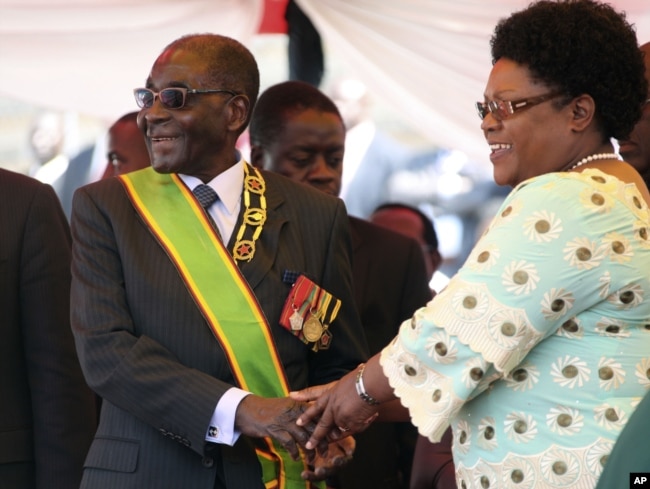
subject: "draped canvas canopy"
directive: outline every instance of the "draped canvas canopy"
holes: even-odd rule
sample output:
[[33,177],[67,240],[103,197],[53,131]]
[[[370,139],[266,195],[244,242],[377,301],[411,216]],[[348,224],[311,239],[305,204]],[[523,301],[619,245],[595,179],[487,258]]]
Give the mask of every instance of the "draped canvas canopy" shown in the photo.
[[[74,111],[111,120],[134,108],[131,89],[144,83],[152,62],[166,44],[182,34],[197,32],[218,32],[250,44],[263,20],[263,6],[272,2],[259,0],[58,0],[0,0],[0,93],[40,106]],[[298,4],[314,23],[327,47],[326,58],[339,57],[355,68],[354,74],[433,144],[440,147],[461,149],[476,159],[486,159],[486,150],[472,103],[480,99],[490,67],[489,38],[498,19],[526,6],[528,1],[518,0],[296,0]],[[613,5],[626,12],[630,21],[636,25],[640,42],[650,41],[650,2],[646,0],[611,0]]]

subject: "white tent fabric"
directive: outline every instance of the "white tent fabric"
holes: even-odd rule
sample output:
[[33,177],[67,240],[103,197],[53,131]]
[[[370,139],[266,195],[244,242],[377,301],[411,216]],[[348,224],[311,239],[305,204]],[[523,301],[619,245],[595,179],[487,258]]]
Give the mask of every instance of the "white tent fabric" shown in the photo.
[[[197,32],[219,32],[249,44],[262,18],[263,0],[74,0],[0,0],[0,93],[41,106],[74,111],[111,120],[134,108],[131,89],[143,84],[152,62],[166,44],[182,34]],[[526,0],[296,0],[316,26],[327,46],[326,56],[339,57],[355,68],[355,76],[365,82],[373,92],[387,102],[437,147],[463,149],[472,159],[485,160],[487,152],[473,107],[473,102],[480,99],[490,67],[489,37],[498,19],[526,6]],[[627,12],[629,20],[636,25],[640,42],[650,41],[650,2],[646,0],[611,0],[613,6]]]
[[[482,99],[483,90],[491,67],[489,41],[497,20],[529,5],[527,0],[296,0],[330,44],[329,56],[344,56],[351,60],[350,65],[358,68],[357,77],[363,81],[395,110],[406,114],[413,126],[438,147],[462,150],[476,162],[486,162],[488,150],[479,128],[480,122],[474,109],[474,102]],[[636,25],[640,44],[650,41],[650,0],[611,0],[610,4],[627,13],[628,20]]]
[[0,93],[47,108],[74,111],[112,121],[125,113],[136,109],[131,89],[144,84],[153,61],[168,43],[184,34],[199,32],[218,32],[240,40],[246,44],[256,32],[262,16],[262,0],[132,0],[0,0]]

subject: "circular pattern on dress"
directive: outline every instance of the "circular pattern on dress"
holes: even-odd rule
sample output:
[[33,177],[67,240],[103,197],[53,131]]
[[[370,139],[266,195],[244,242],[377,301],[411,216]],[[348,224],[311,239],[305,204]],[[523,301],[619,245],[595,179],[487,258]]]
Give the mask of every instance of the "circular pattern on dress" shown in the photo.
[[615,305],[619,308],[625,309],[637,306],[643,302],[644,294],[645,292],[640,284],[632,284],[622,288],[607,298],[607,301]]
[[[629,337],[631,333],[628,329],[626,324],[620,320],[608,317],[604,317],[596,323],[596,332],[602,335],[616,337]],[[612,297],[616,297],[615,295]]]
[[434,345],[435,353],[441,356],[445,356],[446,355],[448,350],[446,344],[442,342],[438,342]]
[[551,227],[550,223],[546,220],[539,220],[534,225],[535,229],[538,233],[543,234],[547,233],[550,229]]
[[503,322],[501,326],[501,332],[504,336],[511,337],[516,333],[517,329],[515,325],[511,322]]
[[621,254],[625,253],[625,246],[622,242],[618,241],[613,241],[611,244],[611,248],[613,252],[617,254]]
[[484,372],[483,370],[477,367],[474,367],[470,369],[469,374],[472,379],[473,380],[477,382],[478,382],[483,378]]
[[625,413],[618,407],[607,404],[603,404],[594,408],[594,416],[598,424],[609,430],[620,430],[624,423]]
[[586,451],[584,458],[588,472],[592,474],[596,478],[600,476],[613,447],[613,443],[606,441],[599,441]]
[[598,193],[594,193],[591,197],[591,202],[597,206],[601,206],[605,203],[605,199],[602,195]]
[[514,440],[517,443],[527,443],[534,439],[537,434],[537,424],[532,416],[532,415],[521,412],[512,412],[505,417],[504,424],[504,430],[509,438]]
[[471,434],[472,436],[471,428],[469,424],[466,420],[461,419],[453,428],[453,436],[454,450],[464,455],[469,451],[471,443]]
[[527,282],[529,277],[527,272],[522,270],[518,270],[513,274],[512,279],[515,284],[523,285]]
[[534,489],[536,480],[535,474],[535,470],[531,462],[519,456],[514,455],[510,455],[503,461],[502,478],[503,487],[507,489]]
[[508,291],[517,294],[528,294],[536,289],[540,277],[535,264],[522,260],[512,262],[505,267],[501,277],[504,285]]
[[605,411],[605,417],[608,421],[612,422],[616,422],[619,421],[619,417],[617,412],[616,409],[612,408],[607,408]]
[[490,317],[488,324],[488,332],[491,338],[502,348],[508,350],[512,350],[518,347],[523,337],[526,333],[527,329],[524,318],[520,316],[517,312],[510,309],[507,309],[498,311]]
[[644,294],[643,288],[638,284],[632,284],[621,289],[612,297],[608,297],[609,302],[624,308],[635,307],[642,303]]
[[578,370],[576,366],[572,365],[568,365],[562,369],[562,374],[563,374],[565,378],[573,378],[577,376],[578,374]]
[[400,379],[410,386],[415,387],[419,387],[423,386],[429,381],[426,368],[419,368],[419,363],[417,359],[412,353],[402,352],[396,357],[396,364],[399,366],[398,371],[400,375]]
[[497,480],[497,476],[494,469],[488,465],[484,463],[479,463],[474,469],[474,486],[483,489],[498,488]]
[[609,367],[603,367],[598,370],[599,375],[600,380],[609,380],[614,377],[612,376],[614,375],[612,369]]
[[592,256],[591,252],[592,251],[585,247],[581,247],[576,250],[575,254],[577,259],[581,261],[586,261],[590,260]]
[[536,367],[535,367],[527,362],[513,371],[505,378],[506,385],[516,391],[523,392],[533,387],[538,382],[539,376],[539,372]]
[[492,417],[488,416],[480,420],[478,426],[477,441],[477,445],[484,449],[488,450],[492,450],[497,446],[498,442],[497,438],[496,438],[495,421]]
[[456,342],[451,338],[447,332],[443,330],[439,330],[434,334],[427,338],[425,344],[425,350],[430,358],[433,358],[437,363],[448,364],[455,362],[457,358],[458,350],[456,347]]
[[584,417],[578,410],[565,406],[556,406],[550,410],[546,416],[546,423],[550,428],[552,432],[562,435],[572,435],[580,432],[584,425]]
[[554,381],[564,387],[570,388],[581,387],[589,380],[589,376],[590,370],[585,362],[578,357],[572,357],[567,355],[553,362],[551,369],[551,375]]
[[574,334],[578,332],[579,330],[579,326],[575,320],[575,318],[571,318],[563,323],[562,325],[562,329],[568,333]]
[[613,358],[601,357],[598,363],[599,386],[604,390],[618,389],[625,381],[626,372],[621,363]]
[[646,387],[646,388],[650,388],[650,358],[643,358],[640,362],[636,364],[635,369],[635,376],[637,379],[638,383]]
[[560,487],[563,486],[570,486],[578,481],[580,474],[580,462],[577,456],[570,451],[558,448],[552,448],[544,453],[540,460],[540,464],[542,476],[549,484]]
[[489,304],[489,300],[486,294],[477,287],[465,286],[454,292],[451,301],[455,314],[464,320],[469,321],[477,320],[483,317],[488,309]]

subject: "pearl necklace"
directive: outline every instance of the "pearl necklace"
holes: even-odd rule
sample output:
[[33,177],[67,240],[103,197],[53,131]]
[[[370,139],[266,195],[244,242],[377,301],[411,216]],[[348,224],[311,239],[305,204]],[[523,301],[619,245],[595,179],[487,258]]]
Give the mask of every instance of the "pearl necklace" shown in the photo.
[[602,153],[598,154],[595,154],[585,157],[569,168],[570,171],[581,166],[587,163],[598,160],[615,159],[619,159],[618,154],[614,153]]

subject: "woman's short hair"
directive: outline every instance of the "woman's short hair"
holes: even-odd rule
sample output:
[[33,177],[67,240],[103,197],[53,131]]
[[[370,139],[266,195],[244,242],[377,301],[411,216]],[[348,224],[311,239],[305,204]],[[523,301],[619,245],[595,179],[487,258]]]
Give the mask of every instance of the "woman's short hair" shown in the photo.
[[553,88],[557,88],[565,93],[564,103],[576,96],[587,94],[594,99],[596,106],[596,118],[605,140],[613,137],[619,139],[626,137],[640,117],[642,105],[647,95],[647,83],[644,76],[644,61],[639,49],[634,27],[627,22],[625,14],[617,12],[607,4],[591,0],[575,0],[557,1],[542,0],[533,3],[527,8],[501,20],[496,27],[491,40],[492,59],[493,63],[504,57],[527,67],[534,78]]

